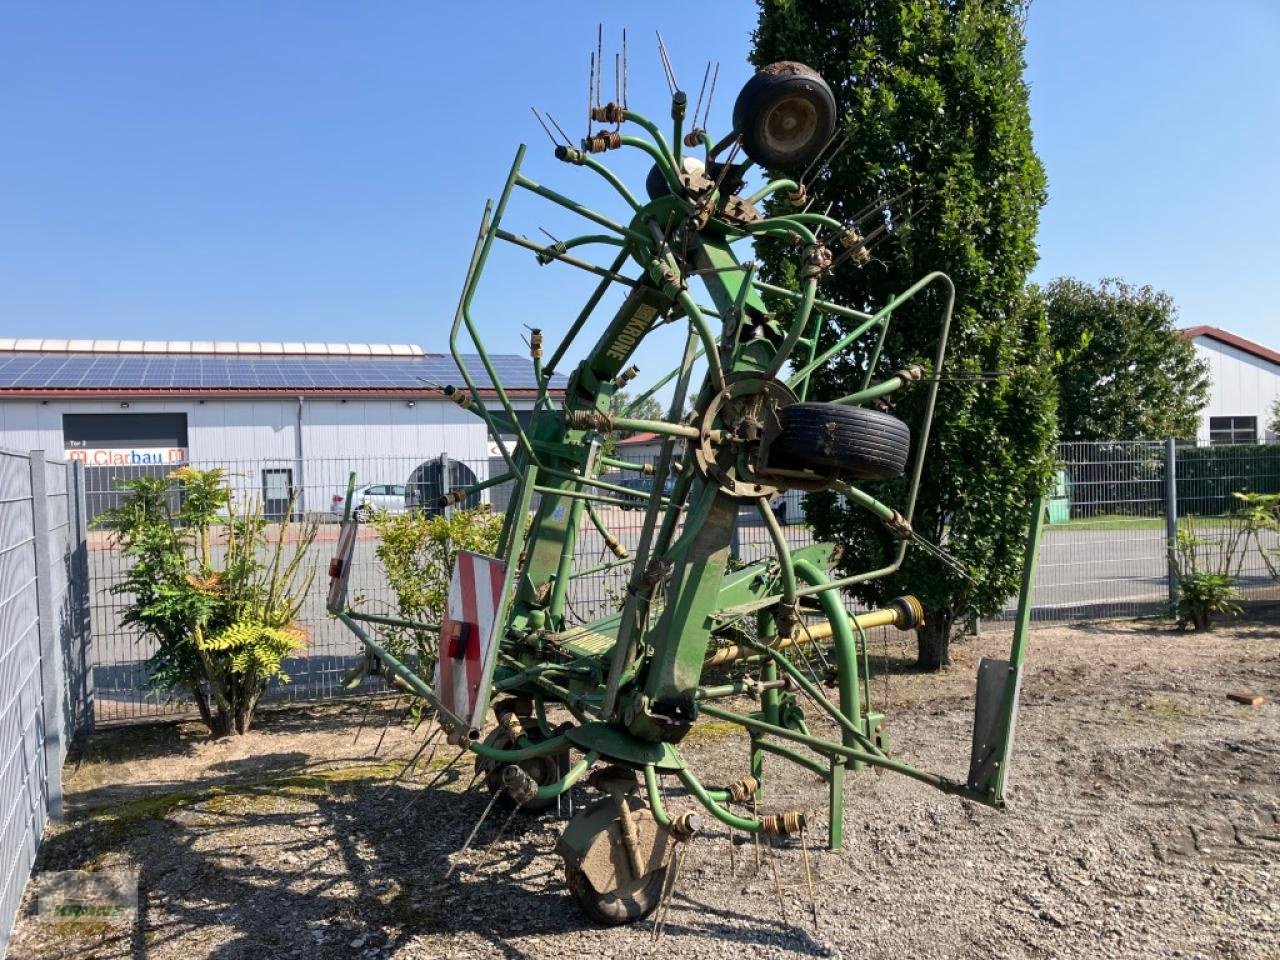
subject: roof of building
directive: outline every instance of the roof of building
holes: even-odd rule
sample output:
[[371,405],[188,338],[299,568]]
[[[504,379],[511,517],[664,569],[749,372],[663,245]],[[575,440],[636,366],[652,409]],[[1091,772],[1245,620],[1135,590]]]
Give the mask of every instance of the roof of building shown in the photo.
[[[449,385],[465,383],[451,355],[424,353],[419,346],[385,344],[217,343],[210,341],[113,341],[0,339],[0,390],[31,396],[278,394],[381,395],[411,394],[426,397]],[[535,395],[538,387],[530,358],[514,355],[494,355],[489,358],[504,389],[516,396]],[[480,391],[492,393],[493,385],[478,356],[464,355],[462,359]],[[554,375],[551,388],[557,393],[565,389],[565,377]]]
[[653,432],[640,432],[619,441],[619,445],[647,443],[657,440],[663,440],[662,436]]
[[422,347],[412,344],[378,344],[290,342],[190,341],[24,338],[0,338],[0,353],[23,351],[51,353],[101,353],[263,355],[366,357],[415,357],[424,355]]
[[1195,339],[1199,337],[1206,337],[1235,348],[1275,365],[1280,366],[1280,353],[1248,339],[1217,327],[1202,325],[1180,330],[1179,334],[1186,339]]

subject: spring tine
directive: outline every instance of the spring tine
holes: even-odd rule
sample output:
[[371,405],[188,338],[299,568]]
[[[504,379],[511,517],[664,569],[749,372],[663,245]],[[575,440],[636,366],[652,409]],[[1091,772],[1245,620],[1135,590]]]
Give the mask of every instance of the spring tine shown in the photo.
[[622,104],[624,111],[627,107],[627,96],[628,76],[627,72],[628,64],[627,37],[627,32],[625,27],[622,32]]
[[428,746],[432,743],[443,729],[442,727],[431,734],[420,746],[410,759],[396,775],[379,796],[379,800],[385,799],[391,790],[408,772]]
[[553,146],[558,146],[558,144],[544,120],[535,108],[531,106],[530,108],[536,118],[553,144]]
[[970,574],[965,566],[941,547],[929,541],[917,533],[912,531],[910,539],[927,552],[974,585],[978,584],[977,580]]
[[777,855],[770,843],[766,857],[771,868],[776,896],[779,904],[782,921],[785,925],[789,923],[787,916],[785,904],[776,863],[776,859]]
[[673,899],[676,887],[685,858],[692,844],[692,840],[684,842],[681,846],[681,850],[676,862],[672,879],[665,896],[665,908],[662,914],[662,920],[656,924],[654,940],[660,940],[664,932],[666,923],[669,918],[671,900]]
[[439,771],[436,777],[430,782],[422,787],[386,825],[386,829],[404,817],[416,804],[447,772],[467,752],[465,748]]
[[693,114],[693,125],[698,127],[699,118],[706,88],[711,69],[711,61],[708,60],[704,72],[704,76],[699,91],[698,97]]
[[819,925],[817,908],[806,836],[806,830],[802,828],[800,832],[801,849],[805,874],[811,906],[815,932]]
[[587,136],[588,140],[592,135],[592,114],[594,94],[595,60],[595,54],[593,50],[590,55],[589,64],[588,93],[588,108],[587,117],[588,121]]
[[[759,831],[754,831],[752,834],[754,840],[755,858],[755,866],[757,875],[761,867],[761,844]],[[758,802],[756,797],[753,793],[752,800],[752,804],[753,818],[758,820]]]
[[[481,816],[473,827],[464,844],[457,854],[459,858],[466,853],[482,825],[501,795],[501,791],[494,791]],[[457,867],[459,860],[454,860],[445,875],[445,879],[449,878]]]
[[393,716],[390,716],[385,724],[374,750],[373,755],[378,756],[386,734],[391,724],[394,717],[394,711],[399,705],[403,697],[397,697],[396,701],[392,708],[392,712]]
[[352,742],[353,747],[357,743],[359,739],[373,703],[372,696],[366,700],[366,702],[355,736]]
[[653,916],[653,923],[651,929],[651,941],[656,942],[659,936],[661,917],[673,885],[674,869],[671,869],[664,878],[663,888],[660,893],[658,906],[655,910]]
[[429,718],[430,715],[428,711],[424,710],[420,712],[420,713],[417,721],[411,731],[411,734],[415,734],[424,721]]
[[572,141],[555,120],[553,116],[547,111],[547,117],[552,124],[565,140],[567,145],[572,146]]
[[595,60],[596,67],[595,84],[595,106],[601,107],[601,93],[603,61],[603,25],[601,21],[598,25],[597,49]]
[[713,71],[711,84],[703,119],[702,127],[706,130],[709,120],[709,116],[716,88],[716,83],[718,79],[719,63],[717,60]]

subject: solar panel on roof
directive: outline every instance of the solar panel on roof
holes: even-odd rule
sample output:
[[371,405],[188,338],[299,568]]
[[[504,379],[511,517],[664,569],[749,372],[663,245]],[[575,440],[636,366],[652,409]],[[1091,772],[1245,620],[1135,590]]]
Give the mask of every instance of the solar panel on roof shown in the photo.
[[[337,356],[156,355],[118,354],[45,354],[26,352],[0,356],[0,388],[124,388],[157,389],[198,388],[241,388],[302,389],[320,387],[362,389],[422,388],[431,385],[462,384],[462,378],[451,357],[439,355],[398,359],[348,358]],[[531,361],[520,356],[500,355],[492,358],[493,366],[508,389],[528,389],[534,386]],[[484,389],[492,385],[478,357],[468,356],[463,359],[476,385]],[[552,384],[562,386],[566,378],[557,374]]]

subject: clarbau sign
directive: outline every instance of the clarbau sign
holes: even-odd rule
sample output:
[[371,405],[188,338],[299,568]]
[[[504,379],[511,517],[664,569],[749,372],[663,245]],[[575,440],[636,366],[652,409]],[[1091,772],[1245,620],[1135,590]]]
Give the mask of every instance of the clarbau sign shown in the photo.
[[98,448],[76,447],[65,450],[67,459],[80,461],[87,466],[175,465],[187,463],[188,450],[183,447],[157,448],[145,447],[111,448]]

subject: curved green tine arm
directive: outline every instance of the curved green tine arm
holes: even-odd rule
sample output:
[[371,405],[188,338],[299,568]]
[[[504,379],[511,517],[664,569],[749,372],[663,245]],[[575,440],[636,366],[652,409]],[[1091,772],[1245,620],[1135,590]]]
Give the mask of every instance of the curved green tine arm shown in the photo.
[[468,749],[479,756],[503,764],[519,763],[526,760],[553,755],[566,749],[570,746],[566,736],[561,735],[524,748],[514,749],[495,748],[480,742],[469,744]]
[[750,833],[763,833],[763,824],[759,819],[740,817],[727,810],[716,801],[688,769],[683,768],[677,771],[677,776],[689,792],[715,817],[727,826]]
[[562,148],[564,156],[558,151],[557,156],[570,163],[587,167],[603,177],[635,212],[640,212],[642,205],[620,179],[606,166],[583,151],[566,148]]
[[786,189],[793,191],[797,190],[799,185],[793,180],[785,178],[771,181],[745,199],[748,204],[756,204],[770,195],[781,190]]
[[808,212],[795,212],[779,215],[787,220],[804,224],[815,224],[842,231],[847,228],[839,220],[823,214]]
[[827,780],[830,776],[830,772],[827,766],[809,757],[783,746],[758,738],[754,738],[754,745],[756,749],[773,754],[812,772]]
[[899,371],[890,378],[830,402],[842,405],[858,405],[889,395],[916,381],[918,377],[913,376],[911,371]]
[[795,604],[797,593],[796,571],[785,536],[777,519],[765,498],[760,498],[757,502],[757,508],[775,548],[780,572],[783,590],[782,602],[787,605]]
[[779,371],[790,356],[799,340],[808,327],[810,317],[816,297],[818,279],[816,274],[805,281],[801,300],[783,343],[779,346],[763,376],[767,379],[773,378]]
[[663,803],[654,766],[650,764],[644,767],[644,779],[651,811],[659,827],[670,828],[672,822]]
[[[954,284],[945,273],[936,270],[922,278],[901,294],[891,298],[889,302],[873,315],[862,314],[855,312],[843,314],[866,321],[843,337],[799,371],[794,373],[787,383],[793,384],[844,350],[876,323],[885,319],[897,308],[927,287],[940,281],[948,288],[948,300],[945,312],[941,344],[945,348],[951,316],[954,308],[955,294]],[[789,293],[792,297],[799,296],[792,291],[776,290],[784,295]],[[936,362],[934,376],[940,376],[941,368]],[[840,310],[830,311],[821,305],[823,312],[840,312]]]
[[[876,319],[875,316],[824,300],[818,298],[815,302],[815,309],[826,315],[835,315],[859,321],[870,321]],[[799,301],[802,297],[801,293],[757,279],[753,281],[757,289],[763,292],[767,292],[792,301]],[[797,375],[791,382],[798,379]]]
[[522,175],[516,175],[515,184],[602,226],[637,244],[647,246],[648,242],[647,238],[573,200]]
[[669,168],[674,168],[674,156],[661,131],[655,123],[643,115],[626,109],[623,114],[624,120],[636,123],[645,129],[653,137],[653,144],[665,160]]
[[599,758],[599,753],[595,751],[590,751],[562,777],[554,782],[538,788],[534,799],[544,800],[554,798],[568,791],[579,780],[586,774],[589,769]]
[[789,234],[797,237],[807,243],[812,244],[816,243],[816,239],[813,233],[802,223],[789,216],[775,216],[758,221],[746,227],[745,232],[750,235],[764,234],[785,235]]

